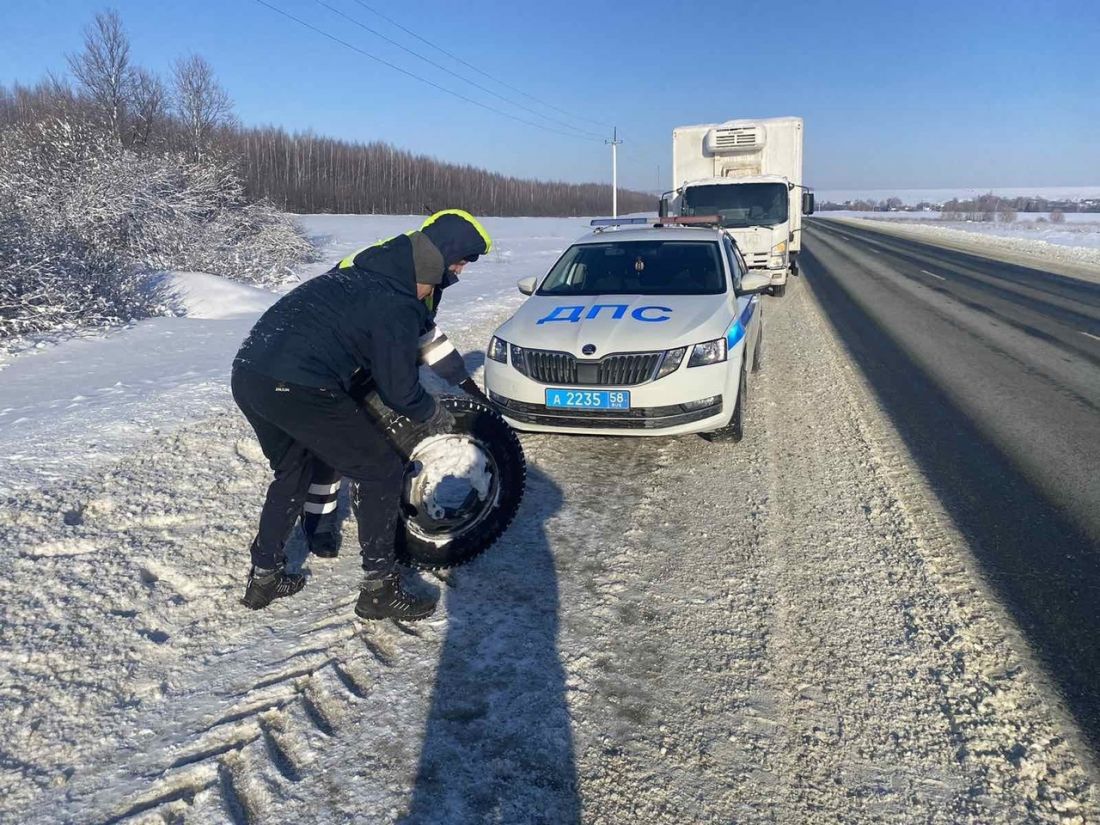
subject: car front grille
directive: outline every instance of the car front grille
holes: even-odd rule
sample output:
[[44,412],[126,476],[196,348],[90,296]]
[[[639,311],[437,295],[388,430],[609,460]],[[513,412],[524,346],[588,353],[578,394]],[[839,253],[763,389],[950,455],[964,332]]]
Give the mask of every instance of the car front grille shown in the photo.
[[599,362],[597,385],[605,386],[631,386],[643,383],[652,379],[665,353],[640,353],[636,354],[610,355]]
[[524,357],[528,376],[537,382],[549,384],[561,384],[572,385],[577,384],[577,365],[575,357],[567,353],[536,350],[524,350]]
[[598,361],[580,361],[568,353],[525,349],[523,353],[525,372],[532,380],[546,384],[560,384],[578,386],[635,386],[653,380],[665,352],[627,353],[609,355]]

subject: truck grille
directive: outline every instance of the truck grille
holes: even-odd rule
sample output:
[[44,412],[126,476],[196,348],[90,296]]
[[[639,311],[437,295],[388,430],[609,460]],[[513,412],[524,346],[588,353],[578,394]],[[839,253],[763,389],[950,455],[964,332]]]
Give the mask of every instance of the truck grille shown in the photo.
[[614,386],[634,386],[652,380],[664,356],[664,352],[631,353],[609,355],[597,362],[580,362],[570,353],[526,349],[522,352],[528,377],[540,383],[548,384]]

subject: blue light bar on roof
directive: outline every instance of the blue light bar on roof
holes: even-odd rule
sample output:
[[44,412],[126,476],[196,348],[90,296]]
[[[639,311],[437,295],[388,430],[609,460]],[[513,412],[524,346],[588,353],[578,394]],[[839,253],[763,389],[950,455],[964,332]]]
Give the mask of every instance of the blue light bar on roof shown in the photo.
[[630,218],[609,218],[595,219],[591,220],[590,225],[595,226],[635,225],[642,224],[651,224],[655,222],[656,218],[636,217]]

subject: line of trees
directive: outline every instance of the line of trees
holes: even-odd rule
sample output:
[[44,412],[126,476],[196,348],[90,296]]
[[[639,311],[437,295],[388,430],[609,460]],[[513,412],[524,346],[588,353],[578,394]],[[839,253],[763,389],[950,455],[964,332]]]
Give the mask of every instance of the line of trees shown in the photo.
[[1051,222],[1057,223],[1064,222],[1066,213],[1075,212],[1100,213],[1100,199],[1065,200],[1030,196],[999,196],[990,192],[976,197],[963,199],[955,198],[942,204],[925,201],[912,205],[907,205],[897,196],[879,200],[863,199],[851,200],[841,203],[826,201],[818,205],[818,211],[833,211],[842,210],[876,212],[914,212],[939,211],[943,220],[964,220],[980,222],[991,222],[996,221],[1010,223],[1016,220],[1019,213],[1049,213]]
[[[415,214],[458,205],[476,214],[495,215],[552,216],[594,215],[609,212],[610,190],[607,185],[540,181],[506,176],[467,165],[452,164],[402,150],[381,142],[362,144],[307,134],[291,134],[275,127],[246,128],[227,129],[222,137],[228,150],[239,157],[247,190],[293,212]],[[650,211],[656,207],[654,195],[619,189],[619,206],[623,212]]]
[[[485,215],[566,216],[606,213],[611,193],[606,185],[557,182],[515,178],[406,151],[382,142],[358,143],[322,137],[311,133],[292,134],[275,127],[244,127],[235,116],[231,99],[217,79],[210,63],[197,54],[177,59],[167,80],[133,63],[129,41],[117,12],[99,13],[87,29],[83,50],[67,58],[72,81],[54,76],[33,86],[0,87],[0,127],[57,119],[94,124],[119,146],[139,152],[180,153],[193,160],[211,155],[236,167],[248,199],[265,199],[288,212],[382,213],[408,214],[455,205]],[[620,189],[619,202],[623,211],[644,211],[654,208],[653,195]]]

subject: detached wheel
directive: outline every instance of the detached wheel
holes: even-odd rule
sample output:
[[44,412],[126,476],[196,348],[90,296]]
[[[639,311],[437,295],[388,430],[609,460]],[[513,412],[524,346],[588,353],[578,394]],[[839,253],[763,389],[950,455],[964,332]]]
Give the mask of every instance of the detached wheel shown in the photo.
[[444,397],[440,399],[457,419],[454,433],[430,437],[422,425],[388,411],[381,420],[389,437],[406,462],[401,515],[396,536],[396,556],[400,563],[422,569],[441,569],[468,563],[491,547],[513,521],[525,491],[526,465],[522,447],[512,428],[487,404],[468,397]]
[[742,440],[744,432],[744,426],[745,410],[747,402],[747,375],[743,360],[741,369],[739,385],[734,409],[729,424],[717,430],[701,435],[707,440],[713,442],[719,442],[736,443]]

